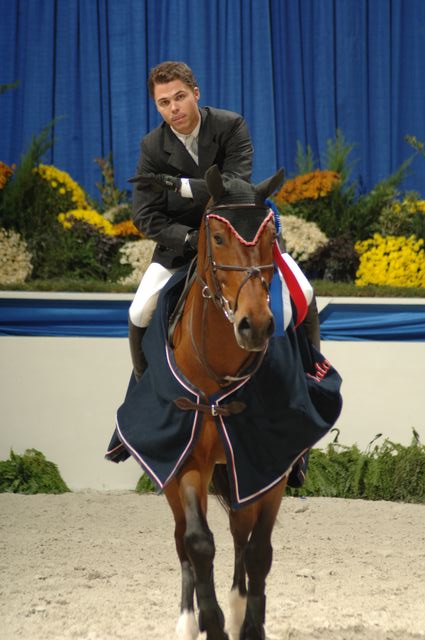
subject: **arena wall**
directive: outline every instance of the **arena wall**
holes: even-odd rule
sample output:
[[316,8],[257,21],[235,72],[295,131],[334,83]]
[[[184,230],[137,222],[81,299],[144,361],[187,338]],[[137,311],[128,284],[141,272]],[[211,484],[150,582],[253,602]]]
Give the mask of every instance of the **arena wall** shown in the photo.
[[[118,465],[105,461],[103,456],[114,428],[114,415],[124,396],[130,372],[130,363],[127,340],[122,338],[21,337],[4,336],[0,338],[0,390],[1,406],[0,459],[7,459],[11,447],[18,454],[29,448],[38,449],[57,464],[64,479],[72,489],[124,490],[134,488],[142,470],[133,459]],[[424,398],[425,366],[425,342],[356,342],[323,341],[322,351],[340,372],[343,378],[344,407],[337,426],[340,431],[340,442],[349,445],[356,443],[364,449],[378,432],[398,443],[409,444],[414,427],[425,443],[425,405]],[[320,441],[324,446],[334,435]]]

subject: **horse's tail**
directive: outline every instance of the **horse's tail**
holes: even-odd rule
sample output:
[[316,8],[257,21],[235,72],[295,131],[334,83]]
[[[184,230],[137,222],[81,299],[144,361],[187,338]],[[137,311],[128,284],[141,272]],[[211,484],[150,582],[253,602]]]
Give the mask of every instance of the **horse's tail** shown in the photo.
[[218,499],[220,503],[227,512],[229,512],[231,507],[231,501],[230,486],[226,466],[225,464],[216,464],[214,470],[211,482],[211,491]]

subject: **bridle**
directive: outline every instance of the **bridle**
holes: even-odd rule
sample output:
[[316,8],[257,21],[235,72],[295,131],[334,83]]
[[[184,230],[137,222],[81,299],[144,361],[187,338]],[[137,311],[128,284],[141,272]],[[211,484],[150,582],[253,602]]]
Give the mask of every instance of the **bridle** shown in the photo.
[[[211,238],[211,232],[209,224],[209,216],[219,210],[252,209],[268,211],[270,209],[265,205],[250,204],[228,205],[216,205],[205,211],[205,228],[207,248],[207,265],[206,270],[210,270],[214,289],[213,293],[199,274],[197,276],[203,285],[202,292],[202,296],[206,299],[210,299],[223,310],[226,318],[233,324],[235,320],[235,314],[238,307],[239,297],[242,289],[250,279],[260,278],[261,283],[263,287],[267,292],[268,298],[269,286],[262,273],[263,270],[273,269],[274,264],[244,266],[220,264],[215,261],[213,254]],[[236,296],[233,309],[224,294],[220,283],[217,276],[218,270],[227,271],[238,271],[246,274],[239,287]],[[270,212],[269,216],[265,216],[263,223],[264,227],[273,216]]]
[[[261,272],[274,268],[274,264],[255,265],[247,266],[220,264],[214,259],[209,222],[209,216],[219,210],[252,209],[268,211],[268,207],[264,205],[250,204],[227,205],[215,205],[205,211],[205,231],[207,251],[207,263],[205,273],[210,269],[213,286],[213,291],[197,271],[196,278],[201,284],[204,301],[202,313],[202,327],[206,327],[206,316],[208,303],[211,299],[217,308],[221,309],[229,322],[234,325],[240,294],[242,289],[250,279],[260,278],[261,284],[267,293],[267,299],[269,303],[269,285]],[[256,372],[261,365],[267,349],[267,344],[261,352],[251,354],[247,365],[234,376],[219,376],[210,366],[205,357],[205,331],[202,330],[200,347],[196,344],[193,331],[193,312],[190,318],[190,330],[193,347],[198,359],[209,375],[213,379],[221,386],[249,378]],[[218,270],[245,272],[245,276],[238,288],[233,309],[224,294],[217,275]],[[269,215],[265,215],[259,235],[273,216],[272,211]]]

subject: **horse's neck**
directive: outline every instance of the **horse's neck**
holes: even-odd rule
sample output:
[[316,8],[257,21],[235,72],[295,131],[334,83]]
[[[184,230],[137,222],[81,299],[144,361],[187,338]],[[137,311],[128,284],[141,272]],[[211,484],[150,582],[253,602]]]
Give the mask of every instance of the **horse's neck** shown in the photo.
[[[209,367],[220,377],[236,375],[241,369],[249,358],[249,354],[238,346],[235,338],[233,326],[226,318],[222,310],[216,307],[212,300],[206,302],[202,295],[201,285],[195,283],[188,295],[180,322],[176,330],[174,338],[175,350],[175,358],[178,366],[189,380],[207,394],[214,392],[219,386],[216,380],[212,379],[208,372]],[[199,355],[204,359],[208,366],[206,367],[200,362]]]

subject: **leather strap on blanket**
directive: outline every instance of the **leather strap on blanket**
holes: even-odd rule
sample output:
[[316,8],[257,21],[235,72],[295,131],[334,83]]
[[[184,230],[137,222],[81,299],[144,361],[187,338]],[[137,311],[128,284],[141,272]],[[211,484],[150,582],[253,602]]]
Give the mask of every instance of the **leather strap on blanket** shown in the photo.
[[213,416],[228,416],[232,414],[238,414],[246,409],[246,404],[239,401],[234,401],[230,402],[225,405],[221,405],[213,404],[213,405],[197,403],[192,401],[188,398],[184,397],[179,397],[174,401],[177,407],[182,410],[193,410],[211,414]]

